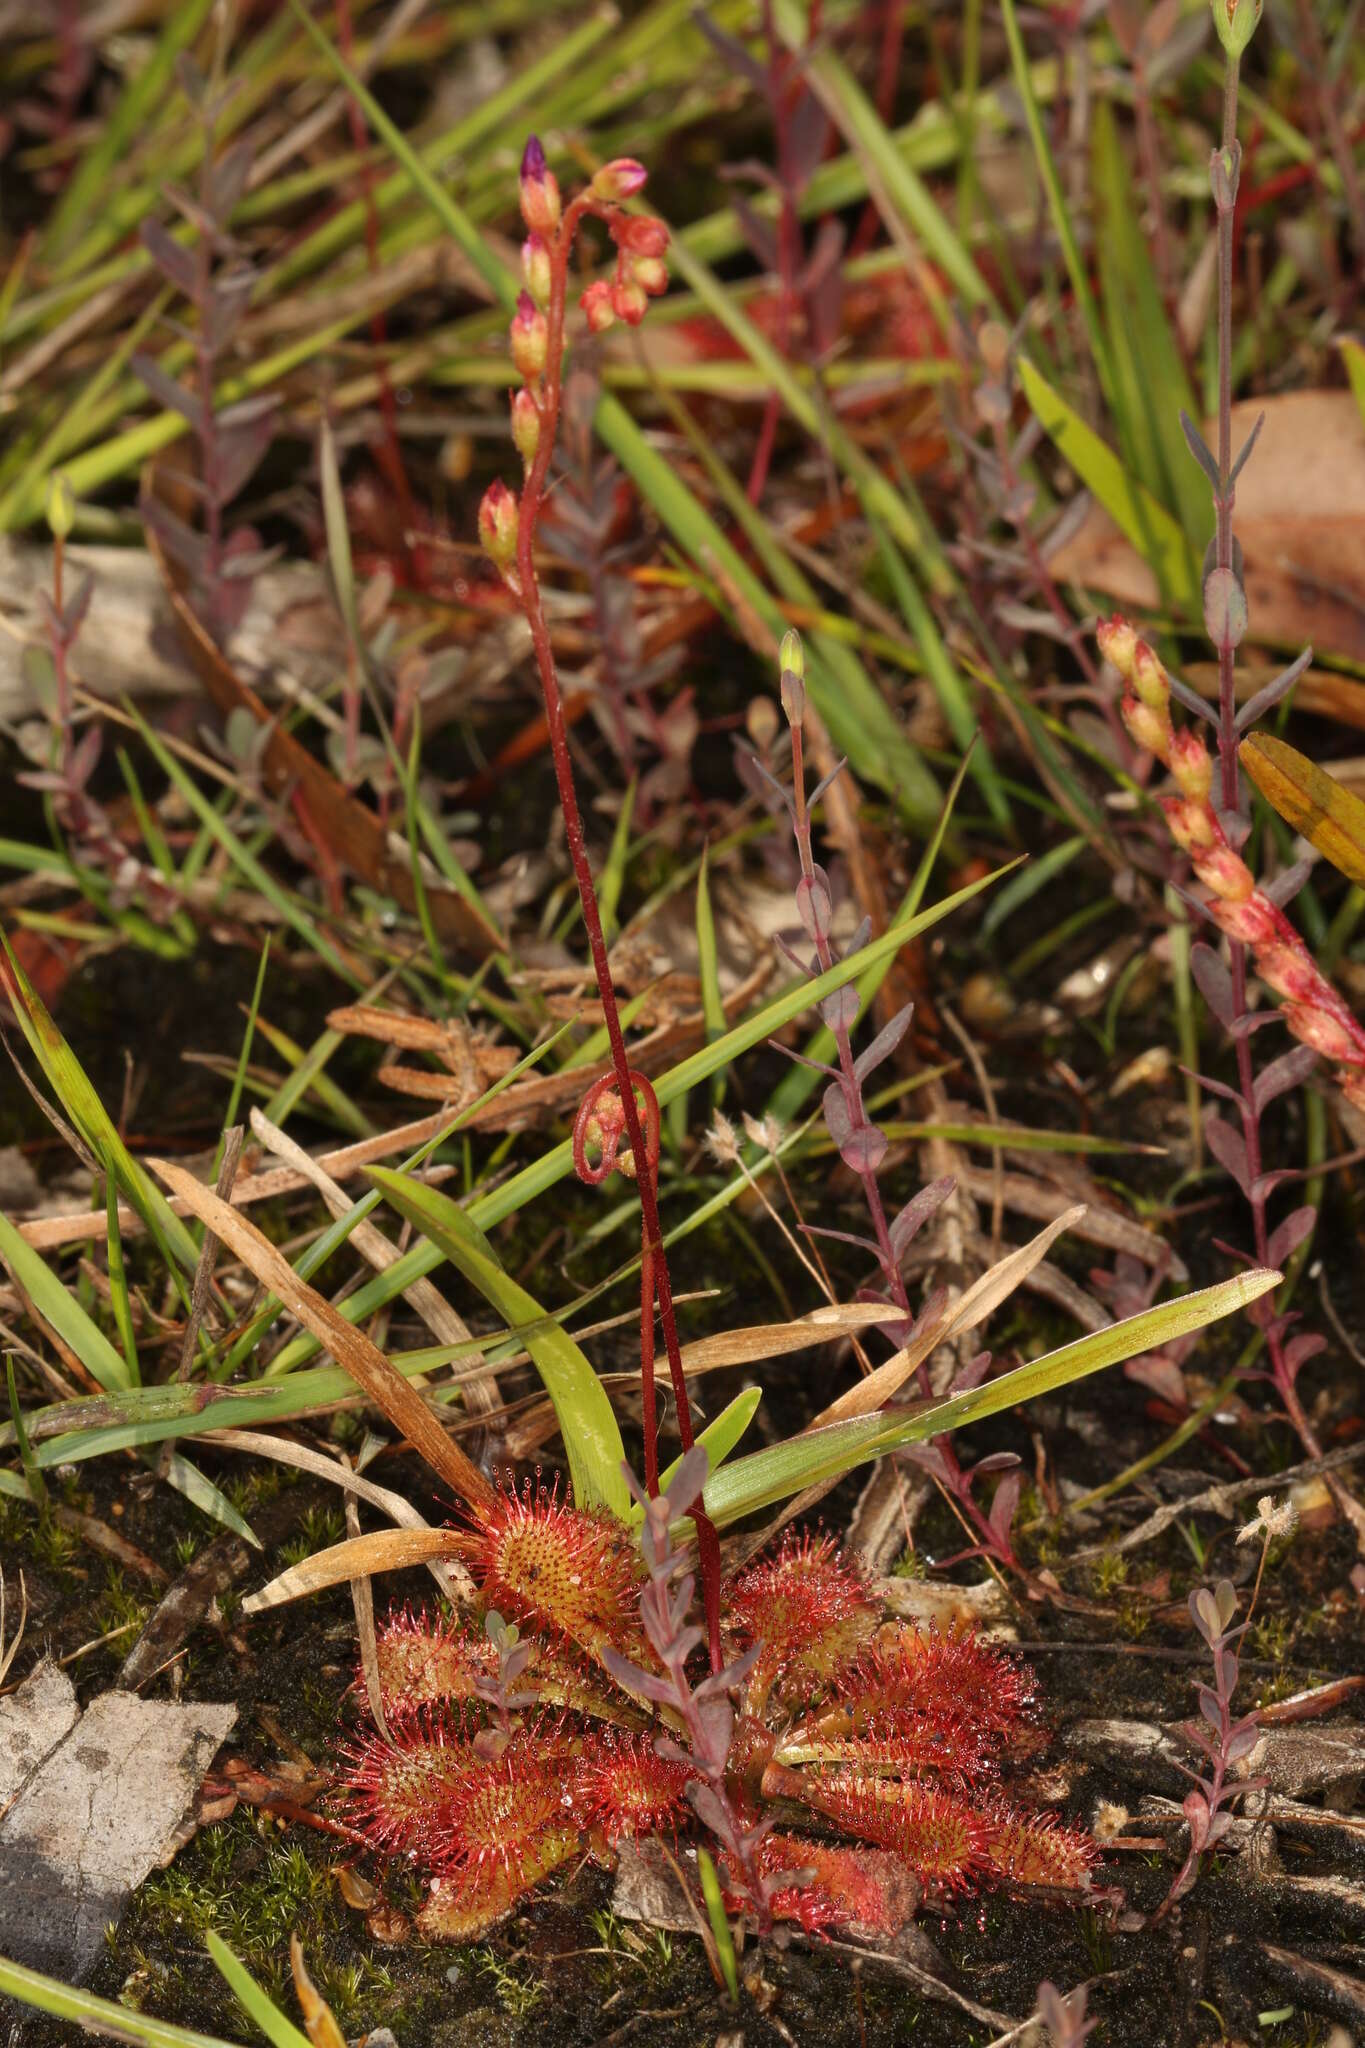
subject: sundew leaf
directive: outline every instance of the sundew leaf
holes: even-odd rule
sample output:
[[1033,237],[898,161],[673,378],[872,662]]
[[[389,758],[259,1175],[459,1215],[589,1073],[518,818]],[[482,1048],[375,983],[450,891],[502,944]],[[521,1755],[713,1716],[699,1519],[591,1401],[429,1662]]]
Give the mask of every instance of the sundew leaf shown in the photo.
[[582,1507],[602,1505],[622,1519],[628,1512],[631,1498],[623,1477],[624,1445],[611,1403],[595,1371],[573,1337],[502,1269],[490,1244],[470,1216],[442,1192],[388,1169],[373,1167],[367,1173],[387,1201],[472,1283],[509,1323],[527,1325],[525,1343],[555,1409],[568,1458],[575,1502]]
[[0,1213],[0,1259],[41,1318],[47,1322],[96,1381],[108,1392],[125,1390],[135,1383],[130,1366],[64,1285],[6,1216]]
[[1243,741],[1238,749],[1240,762],[1253,784],[1274,810],[1352,882],[1365,885],[1365,803],[1326,771],[1284,741],[1269,735],[1256,735]]
[[1042,426],[1082,482],[1109,513],[1129,541],[1151,565],[1161,587],[1173,603],[1192,614],[1198,599],[1198,579],[1193,552],[1177,520],[1134,478],[1127,473],[1118,458],[1025,357],[1018,364],[1021,385],[1029,405]]
[[1259,1268],[1143,1312],[1076,1341],[959,1396],[940,1400],[906,1415],[884,1413],[835,1424],[800,1435],[726,1465],[708,1481],[702,1501],[713,1521],[722,1526],[802,1491],[810,1485],[840,1478],[856,1467],[912,1442],[920,1442],[1032,1399],[1204,1327],[1243,1308],[1281,1282],[1280,1273]]

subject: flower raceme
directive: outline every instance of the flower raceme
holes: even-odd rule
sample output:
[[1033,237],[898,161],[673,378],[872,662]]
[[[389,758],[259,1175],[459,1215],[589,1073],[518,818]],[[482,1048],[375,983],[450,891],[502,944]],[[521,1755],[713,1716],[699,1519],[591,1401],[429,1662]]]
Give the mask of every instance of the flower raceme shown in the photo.
[[1172,723],[1170,677],[1157,656],[1126,619],[1116,615],[1097,629],[1098,646],[1126,684],[1121,711],[1132,738],[1166,766],[1178,792],[1161,800],[1171,837],[1190,857],[1195,874],[1210,894],[1204,908],[1226,935],[1248,947],[1261,980],[1283,999],[1285,1020],[1294,1036],[1337,1065],[1337,1081],[1348,1100],[1365,1109],[1365,1031],[1318,967],[1289,919],[1260,887],[1228,838],[1212,800],[1213,761],[1198,734]]

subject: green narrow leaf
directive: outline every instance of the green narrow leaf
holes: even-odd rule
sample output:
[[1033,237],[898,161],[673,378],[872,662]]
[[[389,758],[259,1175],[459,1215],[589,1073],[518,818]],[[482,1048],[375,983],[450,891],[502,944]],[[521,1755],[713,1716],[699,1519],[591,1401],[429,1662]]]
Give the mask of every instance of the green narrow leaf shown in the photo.
[[1159,583],[1172,602],[1189,612],[1196,606],[1199,584],[1193,552],[1179,524],[1124,467],[1113,453],[1025,357],[1018,364],[1021,385],[1029,405],[1042,426],[1082,482],[1103,505],[1123,533],[1150,564]]
[[180,1453],[172,1453],[166,1461],[164,1472],[165,1479],[200,1511],[240,1536],[257,1550],[263,1549],[261,1543],[248,1523],[217,1486],[196,1466]]
[[625,1446],[605,1389],[578,1345],[540,1305],[503,1270],[490,1244],[468,1214],[440,1191],[376,1166],[366,1172],[393,1208],[414,1226],[472,1283],[509,1323],[532,1324],[524,1340],[555,1409],[568,1458],[575,1502],[582,1506],[603,1505],[621,1519],[628,1513],[631,1498],[622,1473]]
[[[763,1388],[754,1385],[733,1398],[710,1425],[696,1436],[695,1442],[707,1451],[709,1472],[714,1473],[729,1455],[746,1431],[763,1398]],[[679,1456],[660,1474],[659,1487],[665,1492],[683,1461]],[[643,1509],[638,1502],[632,1501],[629,1519],[632,1526],[637,1527],[643,1522]]]
[[800,1492],[809,1485],[836,1478],[907,1443],[922,1441],[1029,1400],[1201,1328],[1248,1305],[1279,1283],[1280,1273],[1257,1269],[1165,1304],[1093,1333],[966,1393],[936,1403],[900,1419],[891,1410],[809,1432],[725,1465],[706,1486],[703,1505],[720,1526]]
[[714,1861],[704,1846],[697,1848],[697,1864],[703,1897],[720,1967],[732,2005],[738,2005],[739,1987],[736,1955],[732,1932],[726,1914],[722,1889]]
[[62,1108],[93,1152],[110,1167],[173,1269],[177,1261],[189,1273],[196,1268],[198,1253],[195,1241],[154,1184],[129,1153],[93,1087],[14,954],[6,938],[0,933],[10,972],[22,999],[13,1006],[25,1036]]
[[206,1936],[206,1945],[215,1965],[247,2014],[275,2048],[310,2048],[308,2037],[282,2014],[265,1992],[259,1987],[236,1955],[215,1931],[210,1929]]
[[1353,336],[1342,336],[1338,341],[1350,386],[1363,422],[1365,420],[1365,346]]
[[9,1218],[0,1213],[0,1257],[20,1290],[27,1296],[42,1319],[50,1325],[101,1387],[110,1392],[124,1390],[136,1383],[128,1364],[71,1293],[25,1240]]
[[[82,2034],[106,2035],[117,2041],[142,2044],[142,2048],[238,2048],[218,2036],[209,2036],[152,2017],[126,2004],[107,1999],[0,1958],[0,1993],[50,2016],[77,2024]],[[304,2036],[297,2035],[287,2048],[310,2048]]]
[[112,1308],[131,1384],[137,1384],[140,1378],[138,1358],[118,1214],[119,1203],[117,1181],[112,1173],[106,1173],[107,1244],[109,1279]]
[[1112,410],[1114,405],[1114,378],[1106,340],[1043,121],[1014,0],[1001,0],[1001,8],[1014,74],[1036,160],[1073,291],[1083,319],[1099,381]]
[[1021,905],[1032,898],[1066,868],[1087,843],[1083,835],[1076,835],[1051,848],[1024,867],[993,899],[982,921],[981,934],[983,940],[989,939]]
[[351,642],[358,655],[363,653],[349,530],[334,438],[329,421],[323,416],[319,437],[319,474],[328,558],[339,607]]
[[1213,511],[1207,484],[1189,452],[1178,420],[1181,411],[1195,418],[1197,405],[1162,298],[1142,222],[1142,210],[1110,103],[1102,99],[1095,110],[1093,155],[1094,183],[1100,218],[1095,243],[1108,335],[1112,338],[1116,418],[1128,463],[1140,480],[1178,520],[1190,540],[1201,549],[1212,529]]

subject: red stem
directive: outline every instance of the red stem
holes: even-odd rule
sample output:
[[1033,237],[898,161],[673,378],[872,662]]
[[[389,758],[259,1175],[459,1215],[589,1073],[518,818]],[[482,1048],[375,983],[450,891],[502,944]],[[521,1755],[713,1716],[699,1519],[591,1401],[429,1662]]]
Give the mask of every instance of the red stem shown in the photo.
[[[692,1447],[694,1436],[657,1202],[657,1138],[651,1158],[637,1104],[637,1079],[629,1065],[576,792],[561,693],[534,565],[535,532],[543,505],[560,410],[568,263],[578,226],[584,215],[603,211],[586,193],[569,203],[550,246],[551,287],[546,313],[548,336],[543,392],[536,394],[542,429],[519,503],[517,553],[518,596],[529,627],[544,695],[548,731],[565,831],[611,1052],[612,1067],[640,1191],[642,1222],[642,1302],[641,1351],[646,1482],[651,1498],[658,1494],[657,1416],[654,1377],[654,1307],[657,1300],[684,1452]],[[697,1508],[698,1553],[712,1668],[719,1671],[719,1539],[709,1517]]]

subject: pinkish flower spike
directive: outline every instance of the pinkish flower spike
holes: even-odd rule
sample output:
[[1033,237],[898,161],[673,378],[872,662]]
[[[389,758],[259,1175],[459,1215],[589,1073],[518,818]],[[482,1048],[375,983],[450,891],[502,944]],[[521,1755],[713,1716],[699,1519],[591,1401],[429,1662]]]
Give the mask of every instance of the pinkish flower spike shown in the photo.
[[545,316],[536,305],[529,291],[523,290],[519,295],[516,312],[510,327],[511,346],[514,363],[520,375],[527,380],[539,377],[546,365],[548,346],[548,326]]
[[610,161],[597,172],[592,181],[592,192],[597,199],[609,203],[617,203],[631,197],[643,188],[647,179],[646,168],[636,159],[618,158]]
[[611,289],[611,304],[615,314],[629,325],[636,326],[641,325],[647,310],[648,302],[645,292],[638,284],[627,281],[614,283]]
[[530,135],[525,145],[520,174],[520,204],[523,218],[529,230],[550,236],[557,230],[561,217],[561,201],[556,179],[547,166],[543,149],[538,137]]
[[1101,653],[1116,669],[1125,683],[1131,683],[1133,659],[1137,644],[1136,630],[1128,620],[1117,613],[1096,628],[1096,637]]
[[612,287],[604,280],[597,280],[586,288],[580,299],[580,307],[586,317],[589,328],[595,334],[604,333],[615,324],[616,316],[612,303]]
[[1285,1020],[1295,1036],[1330,1060],[1355,1062],[1359,1060],[1361,1050],[1343,1024],[1323,1010],[1307,1003],[1290,1003],[1285,1008]]
[[548,304],[551,290],[551,269],[548,245],[541,234],[533,232],[524,240],[521,253],[523,277],[527,291],[537,306],[543,308]]

